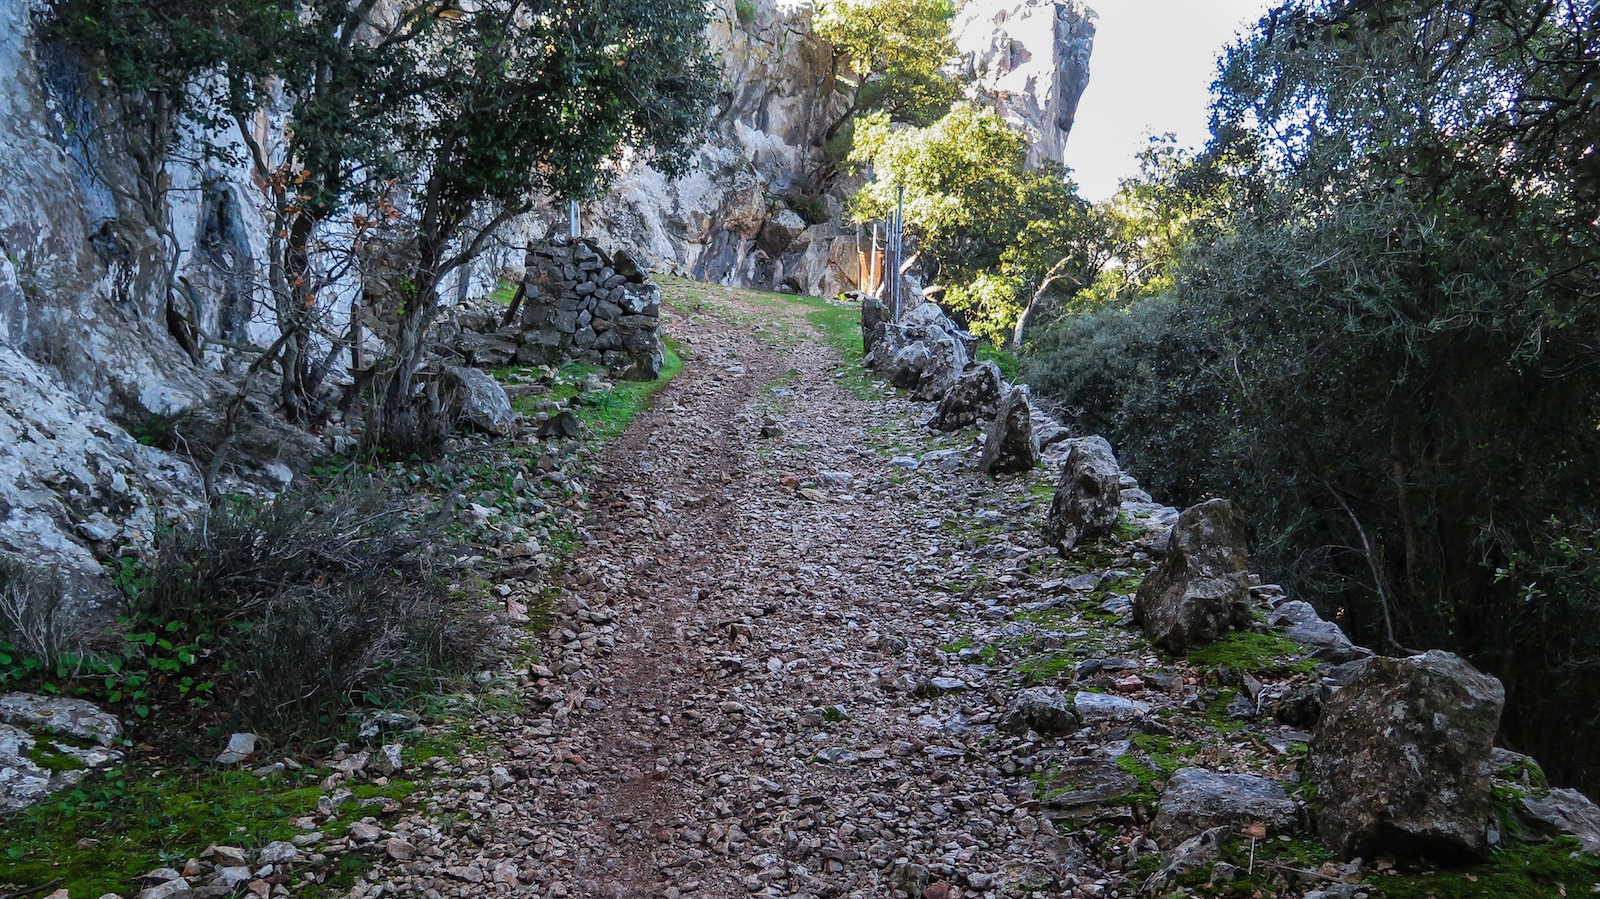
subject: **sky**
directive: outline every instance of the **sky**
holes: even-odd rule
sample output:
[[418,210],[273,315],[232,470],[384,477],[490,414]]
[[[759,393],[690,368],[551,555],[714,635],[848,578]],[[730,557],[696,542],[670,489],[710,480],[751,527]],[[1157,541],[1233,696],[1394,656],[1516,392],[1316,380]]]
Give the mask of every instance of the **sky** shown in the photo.
[[1259,19],[1269,6],[1269,0],[1088,0],[1098,16],[1090,66],[1090,78],[1065,148],[1065,163],[1072,168],[1082,196],[1096,201],[1108,198],[1116,191],[1119,180],[1139,172],[1135,156],[1148,142],[1148,135],[1174,132],[1181,146],[1199,148],[1209,139],[1208,112],[1216,59],[1236,34]]

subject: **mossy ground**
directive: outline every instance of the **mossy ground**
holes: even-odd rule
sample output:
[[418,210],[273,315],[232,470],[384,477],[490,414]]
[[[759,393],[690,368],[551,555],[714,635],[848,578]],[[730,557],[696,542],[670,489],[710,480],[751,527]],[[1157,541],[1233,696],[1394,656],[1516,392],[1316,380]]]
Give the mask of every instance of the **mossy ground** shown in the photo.
[[1309,672],[1315,666],[1315,661],[1304,658],[1298,646],[1280,634],[1245,631],[1231,632],[1215,642],[1189,654],[1188,659],[1191,664],[1203,668],[1227,667],[1236,671],[1258,675],[1283,676],[1289,674]]
[[[322,792],[317,783],[330,772],[312,769],[260,779],[243,770],[216,770],[194,760],[182,766],[167,765],[153,755],[134,753],[127,763],[94,773],[80,785],[0,822],[0,889],[35,889],[48,883],[75,896],[98,896],[110,892],[132,895],[135,877],[162,866],[178,867],[215,842],[255,850],[274,840],[287,840],[300,832],[293,820],[314,812]],[[357,784],[337,820],[320,827],[330,838],[340,836],[349,822],[374,810],[357,811],[360,800],[376,798],[401,799],[416,789],[412,780],[394,779],[383,785]],[[433,755],[431,746],[407,748],[402,755],[413,764]],[[335,895],[296,889],[297,896]]]

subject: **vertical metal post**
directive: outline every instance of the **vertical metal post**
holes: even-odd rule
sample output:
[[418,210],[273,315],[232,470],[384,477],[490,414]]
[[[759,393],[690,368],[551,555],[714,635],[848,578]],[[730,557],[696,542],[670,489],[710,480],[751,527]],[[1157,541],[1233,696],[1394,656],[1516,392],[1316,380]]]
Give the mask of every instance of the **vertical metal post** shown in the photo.
[[568,212],[569,214],[569,237],[575,241],[581,236],[581,229],[579,215],[579,204],[577,200],[570,200]]
[[893,316],[895,321],[900,321],[903,303],[901,271],[903,251],[903,221],[904,185],[897,185],[897,200],[892,231],[892,239],[894,243],[893,257],[894,265],[890,275],[893,280]]

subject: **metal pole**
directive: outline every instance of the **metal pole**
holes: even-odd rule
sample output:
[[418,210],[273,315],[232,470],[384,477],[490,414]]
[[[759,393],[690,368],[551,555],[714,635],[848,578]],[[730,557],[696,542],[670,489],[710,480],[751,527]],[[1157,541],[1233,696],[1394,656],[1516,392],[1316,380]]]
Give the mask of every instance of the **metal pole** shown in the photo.
[[904,185],[897,185],[897,201],[894,224],[894,269],[890,274],[893,279],[894,316],[896,321],[900,320],[903,301],[902,294],[901,273],[900,268],[903,264],[903,219]]
[[569,235],[572,240],[576,241],[581,235],[580,231],[579,204],[577,200],[569,200]]

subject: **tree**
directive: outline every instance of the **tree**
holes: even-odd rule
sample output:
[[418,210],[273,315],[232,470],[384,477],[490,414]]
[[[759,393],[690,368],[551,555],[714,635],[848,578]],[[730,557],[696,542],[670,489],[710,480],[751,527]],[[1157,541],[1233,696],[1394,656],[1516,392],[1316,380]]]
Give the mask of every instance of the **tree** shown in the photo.
[[[241,147],[262,187],[270,219],[265,282],[273,299],[280,336],[270,353],[281,375],[279,394],[287,418],[305,423],[319,418],[318,385],[350,335],[329,331],[328,289],[357,270],[373,241],[405,248],[393,298],[392,363],[388,368],[376,433],[394,450],[427,449],[415,388],[426,333],[437,312],[437,284],[449,270],[472,260],[496,230],[546,193],[577,199],[596,191],[621,153],[639,153],[670,173],[681,170],[710,98],[715,78],[705,45],[706,8],[693,0],[619,0],[598,4],[566,0],[478,0],[467,8],[433,1],[387,4],[374,0],[229,0],[187,12],[153,0],[58,0],[53,17],[59,34],[98,61],[124,93],[156,92],[172,110],[157,123],[159,147],[176,146],[183,121],[202,126],[198,139],[208,151],[224,154]],[[270,104],[288,111],[281,145],[257,139],[256,113]],[[231,136],[217,132],[223,121],[236,125]]]
[[823,97],[842,92],[846,98],[846,108],[822,131],[818,145],[828,145],[860,114],[876,111],[886,112],[892,120],[928,125],[946,112],[957,94],[957,86],[939,71],[956,53],[950,34],[950,23],[955,11],[952,0],[827,0],[819,4],[813,17],[813,31],[832,48],[830,69],[822,89]]
[[705,6],[695,0],[612,0],[606,4],[561,0],[531,6],[521,0],[480,0],[469,13],[440,22],[426,42],[428,58],[441,63],[425,74],[418,110],[408,121],[398,145],[419,176],[414,211],[405,221],[415,231],[415,261],[394,335],[394,365],[384,392],[383,443],[395,451],[415,447],[424,434],[413,388],[423,355],[423,338],[438,312],[438,284],[448,271],[471,260],[500,225],[529,208],[541,194],[580,199],[595,194],[609,178],[607,166],[625,152],[643,155],[671,176],[682,172],[699,131],[716,81],[705,43]]
[[1097,229],[1088,204],[1078,197],[1066,171],[1057,165],[1026,169],[1026,139],[988,107],[958,102],[946,116],[927,128],[894,127],[886,113],[872,113],[859,121],[852,160],[870,166],[876,177],[851,198],[850,213],[858,222],[886,217],[904,187],[905,217],[935,278],[950,289],[947,298],[977,332],[1003,343],[1010,339],[1019,318],[1035,299],[1064,284],[1075,290],[1088,283],[1099,264]]

